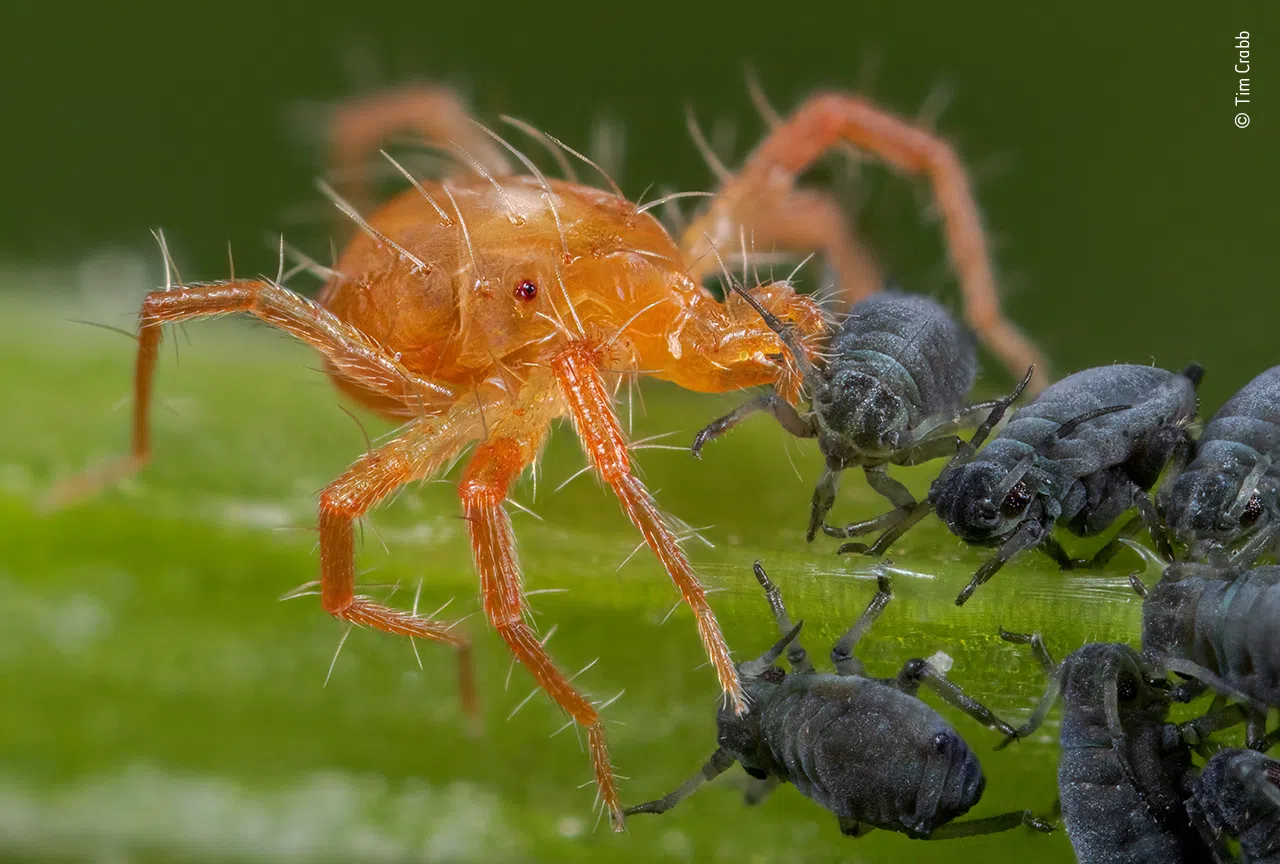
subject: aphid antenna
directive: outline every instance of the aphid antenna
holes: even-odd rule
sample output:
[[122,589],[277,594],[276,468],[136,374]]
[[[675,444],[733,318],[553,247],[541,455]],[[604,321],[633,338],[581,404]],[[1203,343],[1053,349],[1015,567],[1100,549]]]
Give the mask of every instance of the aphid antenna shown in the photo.
[[639,215],[676,200],[695,197],[702,198],[713,198],[718,197],[715,193],[693,190],[670,193],[641,206],[637,206],[634,215]]
[[572,165],[565,155],[566,151],[555,142],[550,136],[528,123],[520,119],[503,115],[500,119],[518,129],[541,144],[551,156],[564,177],[574,183],[578,183],[579,179]]
[[430,195],[419,181],[412,175],[410,171],[393,158],[386,150],[380,149],[380,153],[395,169],[401,173],[420,194],[435,210],[440,217],[442,224],[447,227],[451,225],[453,221],[435,199]]
[[726,183],[731,179],[732,174],[719,158],[703,134],[694,109],[691,103],[685,103],[686,126],[694,144],[708,167],[722,184]]
[[316,179],[315,184],[319,192],[327,198],[345,215],[377,242],[394,251],[403,258],[411,263],[418,272],[424,274],[431,271],[431,266],[371,225],[342,197],[322,179]]
[[347,626],[339,641],[336,649],[329,665],[322,688],[326,688],[331,677],[338,658],[344,645],[352,631],[355,625],[352,624]]
[[561,219],[555,204],[555,196],[546,177],[526,155],[492,130],[477,121],[472,120],[473,123],[507,149],[533,174],[543,188],[547,204],[555,222],[565,258],[569,259],[569,250]]

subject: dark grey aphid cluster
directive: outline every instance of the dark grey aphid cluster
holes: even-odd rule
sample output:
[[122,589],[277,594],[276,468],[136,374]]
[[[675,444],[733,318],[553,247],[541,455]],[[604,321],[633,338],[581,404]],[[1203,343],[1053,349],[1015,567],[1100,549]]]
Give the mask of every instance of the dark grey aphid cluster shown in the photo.
[[1151,527],[1159,523],[1148,493],[1170,461],[1185,462],[1194,444],[1186,428],[1197,414],[1195,390],[1203,370],[1194,364],[1179,374],[1147,366],[1119,364],[1080,371],[1050,386],[1031,403],[1015,411],[1006,427],[979,452],[976,448],[991,426],[985,423],[932,484],[927,500],[870,546],[846,543],[840,550],[878,555],[932,508],[954,534],[972,544],[998,547],[995,555],[980,568],[956,600],[958,606],[1015,555],[1037,547],[1065,568],[1106,561],[1114,547],[1105,548],[1092,562],[1076,562],[1067,555],[1051,532],[1057,524],[1082,537],[1102,533],[1134,506]]
[[1255,750],[1223,749],[1212,757],[1190,784],[1191,796],[1187,805],[1190,816],[1219,861],[1231,861],[1225,842],[1226,838],[1238,840],[1243,864],[1280,864],[1280,763]]
[[[877,593],[864,613],[834,646],[830,654],[837,674],[816,673],[798,639],[801,623],[793,627],[779,593],[757,561],[755,571],[783,637],[762,656],[737,667],[751,707],[742,717],[723,705],[717,716],[719,747],[697,775],[666,797],[626,809],[627,814],[666,812],[737,761],[754,780],[747,801],[758,802],[777,782],[787,782],[836,816],[843,833],[856,837],[876,828],[900,832],[917,839],[944,839],[1005,831],[1023,825],[1042,831],[1052,830],[1026,810],[975,820],[954,823],[980,800],[986,780],[975,754],[957,732],[933,709],[916,696],[921,684],[985,725],[1012,735],[1015,731],[922,659],[908,661],[895,679],[868,678],[853,651],[892,596],[887,577],[880,576]],[[789,674],[773,664],[785,653],[793,673]]]
[[1232,397],[1210,418],[1198,440],[1195,458],[1178,475],[1163,484],[1155,502],[1173,537],[1187,548],[1191,559],[1202,559],[1211,552],[1240,543],[1280,518],[1280,365],[1259,374]]
[[801,413],[772,391],[752,399],[699,432],[692,447],[695,455],[709,442],[754,413],[768,410],[793,436],[816,439],[827,465],[814,491],[807,536],[812,541],[834,503],[840,474],[848,468],[862,467],[870,486],[890,501],[896,510],[863,527],[870,532],[913,510],[918,503],[904,485],[888,476],[886,465],[913,465],[955,454],[960,442],[955,432],[990,412],[999,401],[965,404],[978,372],[973,336],[933,299],[886,290],[857,303],[832,335],[826,349],[827,360],[819,367],[810,367],[804,351],[790,344],[791,334],[774,316],[757,306],[764,318],[785,341],[800,367],[811,402],[807,411]]
[[1061,755],[1058,776],[1061,811],[1066,830],[1080,864],[1194,864],[1214,860],[1206,842],[1189,815],[1187,785],[1192,763],[1192,745],[1220,728],[1240,722],[1240,712],[1226,708],[1181,726],[1168,722],[1172,688],[1161,670],[1126,644],[1088,643],[1056,666],[1038,635],[1001,633],[1007,640],[1032,645],[1050,680],[1046,692],[1029,721],[1017,730],[1014,737],[1024,737],[1035,731],[1061,693],[1064,707],[1060,733]]

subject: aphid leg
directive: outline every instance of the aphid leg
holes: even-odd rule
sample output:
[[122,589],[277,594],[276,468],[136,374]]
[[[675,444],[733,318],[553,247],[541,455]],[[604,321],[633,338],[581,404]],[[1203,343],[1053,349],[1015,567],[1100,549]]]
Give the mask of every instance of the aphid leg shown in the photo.
[[1212,857],[1212,864],[1233,864],[1238,860],[1231,852],[1225,833],[1211,823],[1205,811],[1201,806],[1194,795],[1188,795],[1185,806],[1191,824],[1197,831]]
[[1200,748],[1212,735],[1251,719],[1246,711],[1241,706],[1228,703],[1224,696],[1215,696],[1210,708],[1201,716],[1180,724],[1176,727],[1178,741],[1195,748]]
[[774,775],[769,775],[762,779],[752,777],[744,793],[744,803],[749,806],[757,806],[770,796],[779,784],[779,779]]
[[693,612],[704,647],[716,671],[722,688],[738,714],[747,712],[746,700],[725,640],[697,575],[680,545],[676,534],[641,481],[631,473],[627,443],[599,370],[598,361],[593,351],[583,343],[574,343],[552,359],[551,365],[578,435],[591,462],[602,479],[610,485],[628,517],[641,533]]
[[1266,730],[1267,715],[1266,711],[1253,710],[1248,712],[1246,723],[1246,747],[1265,753],[1270,747],[1270,740]]
[[847,837],[856,838],[864,836],[874,830],[874,826],[864,824],[851,817],[839,816],[838,819],[839,828],[842,834]]
[[[723,185],[717,205],[692,225],[686,237],[695,240],[710,232],[714,242],[730,242],[740,213],[763,209],[793,196],[793,180],[825,152],[843,141],[875,154],[905,173],[927,175],[933,186],[952,258],[965,298],[966,317],[981,339],[1013,370],[1041,362],[1039,352],[1002,314],[982,222],[964,167],[956,152],[941,138],[858,97],[838,92],[813,96],[767,136],[745,162],[740,172]],[[847,227],[839,237],[817,245],[826,247],[846,242]],[[1043,372],[1034,389],[1042,389],[1045,378]]]
[[1045,555],[1051,559],[1064,571],[1079,569],[1090,565],[1091,561],[1082,559],[1072,558],[1055,538],[1051,535],[1046,535],[1041,541],[1038,547]]
[[[883,554],[904,534],[933,511],[933,504],[926,500],[918,503],[894,525],[884,532],[873,544],[869,545],[859,542],[842,543],[836,554],[860,554],[877,557]],[[857,523],[845,530],[858,528]]]
[[1048,678],[1045,690],[1029,718],[1001,742],[996,749],[1002,749],[1014,741],[1028,736],[1038,729],[1057,700],[1061,686],[1059,671],[1047,649],[1039,633],[1027,634],[1015,633],[1000,629],[1000,636],[1003,640],[1017,644],[1029,644],[1045,671]]
[[697,774],[683,784],[676,790],[659,799],[626,808],[622,813],[627,816],[643,813],[661,814],[672,808],[688,797],[704,783],[717,777],[734,764],[735,760],[723,750],[717,749]]
[[761,411],[768,411],[775,417],[783,428],[794,436],[802,438],[813,438],[816,434],[812,426],[802,418],[795,408],[774,391],[770,390],[747,401],[728,414],[715,420],[697,433],[692,446],[693,455],[701,459],[701,452],[705,444],[719,437],[750,416]]
[[342,475],[320,494],[319,519],[321,567],[321,599],[324,610],[342,620],[388,633],[443,642],[459,651],[459,684],[463,706],[472,717],[478,716],[473,680],[469,642],[460,634],[451,632],[452,625],[381,605],[355,593],[354,522],[405,483],[431,476],[463,448],[475,432],[470,406],[453,410],[450,415],[438,421],[424,420],[409,424],[397,438],[361,457]]
[[916,658],[906,661],[897,678],[900,689],[914,696],[921,685],[928,687],[948,704],[962,711],[985,726],[996,730],[1007,736],[1013,736],[1017,733],[1013,727],[998,717],[982,703],[966,694],[962,689],[924,659]]
[[864,674],[864,666],[855,654],[857,646],[892,598],[891,581],[888,576],[882,573],[877,576],[877,591],[864,611],[849,629],[832,647],[830,657],[838,676],[858,676]]
[[164,324],[235,313],[249,313],[303,341],[320,351],[333,369],[354,382],[412,408],[429,404],[437,407],[457,400],[455,392],[411,373],[390,354],[359,331],[311,301],[270,281],[241,280],[155,291],[147,295],[140,312],[134,388],[131,450],[128,456],[60,483],[49,496],[50,504],[61,505],[75,501],[136,472],[148,462],[151,452],[149,417],[154,376]]
[[335,110],[330,125],[331,159],[337,182],[345,197],[358,211],[371,201],[367,160],[394,133],[408,133],[419,136],[424,142],[445,145],[453,142],[478,164],[496,176],[510,175],[511,168],[501,149],[473,120],[469,112],[453,91],[445,87],[417,84],[343,104]]
[[1052,822],[1035,816],[1030,810],[1020,810],[978,819],[948,823],[934,829],[931,833],[920,838],[928,840],[947,840],[1002,832],[1025,826],[1039,832],[1050,833],[1056,830]]
[[824,532],[829,536],[840,537],[852,537],[896,526],[900,521],[909,518],[919,503],[906,487],[900,482],[889,476],[885,466],[881,465],[864,466],[864,474],[871,488],[890,501],[894,509],[871,519],[849,524],[842,530],[822,524]]
[[972,595],[976,589],[987,581],[1008,561],[1020,553],[1041,544],[1045,538],[1044,530],[1038,522],[1026,522],[998,550],[993,556],[978,569],[968,585],[958,595],[955,602],[957,606],[963,605]]
[[[779,590],[769,578],[761,562],[755,561],[753,567],[754,574],[765,593],[766,599],[773,613],[780,634],[784,635],[790,632],[794,626],[787,612]],[[787,654],[787,659],[794,672],[800,674],[812,673],[814,669],[798,637],[791,640]]]
[[842,470],[833,467],[829,461],[814,489],[812,498],[810,519],[806,534],[806,541],[812,542],[819,527],[830,536],[850,536],[831,534],[835,529],[830,528],[824,520],[834,505]]

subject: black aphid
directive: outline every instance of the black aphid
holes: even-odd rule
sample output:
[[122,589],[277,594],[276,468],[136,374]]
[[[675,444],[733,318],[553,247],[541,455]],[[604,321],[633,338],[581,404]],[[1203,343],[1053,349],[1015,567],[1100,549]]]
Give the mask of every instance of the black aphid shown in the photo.
[[[1013,735],[1011,728],[922,659],[909,660],[895,679],[868,678],[853,650],[892,596],[887,577],[880,576],[877,593],[866,610],[830,651],[836,674],[816,673],[797,637],[802,624],[792,625],[779,593],[758,561],[754,568],[783,637],[761,657],[737,667],[751,707],[742,717],[722,705],[717,718],[719,747],[697,775],[666,797],[626,809],[625,814],[663,813],[738,761],[757,784],[747,795],[757,801],[778,781],[793,783],[799,791],[837,816],[842,832],[856,837],[878,827],[921,839],[942,839],[1005,831],[1023,824],[1044,832],[1052,828],[1023,810],[965,822],[951,823],[978,803],[986,784],[980,763],[958,733],[932,708],[915,695],[922,684],[985,725]],[[788,674],[774,664],[785,651],[794,673]]]
[[1193,822],[1221,861],[1231,861],[1223,838],[1229,837],[1238,841],[1243,864],[1280,864],[1280,763],[1254,750],[1224,749],[1211,758],[1190,785],[1192,797],[1187,806]]
[[869,533],[911,511],[918,504],[907,488],[887,474],[886,465],[913,465],[955,454],[959,441],[955,433],[1001,403],[997,401],[964,404],[976,378],[977,359],[972,335],[940,305],[929,298],[886,290],[857,303],[831,337],[825,353],[829,359],[819,368],[813,367],[784,324],[734,285],[781,337],[800,368],[811,402],[802,414],[773,391],[754,398],[705,427],[696,435],[692,450],[697,457],[706,444],[754,413],[768,411],[789,433],[802,438],[816,438],[827,465],[814,491],[807,536],[811,541],[833,505],[841,472],[861,466],[870,486],[890,501],[896,510],[860,527]]
[[[1051,534],[1056,523],[1081,536],[1100,534],[1135,505],[1148,525],[1159,523],[1147,493],[1171,459],[1185,461],[1193,444],[1186,428],[1196,414],[1195,388],[1204,371],[1196,364],[1177,374],[1147,366],[1116,365],[1080,371],[1050,386],[1029,404],[1015,411],[1007,426],[979,453],[975,443],[963,448],[932,485],[927,501],[869,547],[859,543],[846,544],[840,550],[879,554],[932,506],[954,535],[972,544],[998,547],[997,553],[978,570],[955,602],[960,605],[1011,558],[1028,549],[1039,548],[1066,569],[1076,565]],[[1110,555],[1105,549],[1095,561],[1100,562]]]
[[1255,377],[1222,406],[1207,423],[1197,443],[1195,458],[1173,479],[1163,484],[1157,496],[1157,507],[1174,537],[1187,546],[1193,558],[1202,558],[1215,549],[1240,543],[1280,517],[1280,365]]
[[1185,804],[1184,782],[1191,763],[1191,743],[1224,726],[1240,722],[1236,710],[1211,714],[1183,726],[1166,722],[1171,702],[1169,683],[1144,656],[1123,643],[1087,643],[1056,667],[1038,635],[1001,633],[1006,640],[1031,645],[1049,676],[1049,686],[1029,721],[1017,730],[1016,737],[1026,737],[1039,726],[1061,692],[1064,707],[1060,733],[1061,753],[1058,776],[1061,807],[1065,827],[1080,864],[1198,864],[1211,861],[1209,849],[1192,825]]
[[1136,590],[1144,596],[1142,642],[1144,653],[1164,668],[1195,680],[1180,690],[1186,700],[1206,688],[1244,703],[1250,712],[1249,737],[1251,746],[1262,746],[1267,710],[1280,704],[1280,566],[1244,567],[1241,562],[1256,558],[1256,549],[1269,543],[1279,524],[1270,531],[1258,534],[1244,547],[1236,560],[1208,564],[1180,563],[1169,565],[1156,585],[1148,591],[1135,576],[1130,578]]

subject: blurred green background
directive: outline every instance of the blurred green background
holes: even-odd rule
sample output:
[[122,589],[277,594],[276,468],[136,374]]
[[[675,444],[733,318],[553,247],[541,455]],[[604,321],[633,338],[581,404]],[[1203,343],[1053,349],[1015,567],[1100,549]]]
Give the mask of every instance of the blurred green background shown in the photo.
[[[332,223],[309,183],[322,170],[325,109],[344,99],[416,78],[448,81],[466,93],[482,119],[511,112],[583,148],[603,117],[624,131],[623,189],[636,197],[652,183],[697,190],[713,182],[684,129],[683,105],[692,104],[733,165],[762,134],[743,81],[748,62],[784,111],[817,87],[858,89],[905,115],[945,104],[937,125],[971,165],[1011,314],[1045,347],[1059,372],[1116,361],[1207,366],[1202,403],[1210,411],[1253,374],[1278,362],[1276,94],[1273,5],[1186,9],[1152,5],[838,4],[796,12],[781,4],[594,5],[228,2],[208,5],[143,2],[96,7],[16,2],[3,12],[0,255],[0,605],[0,857],[15,860],[599,860],[848,861],[1071,860],[1066,839],[1021,833],[931,845],[893,836],[842,839],[832,818],[787,788],[755,810],[742,807],[734,773],[661,818],[634,819],[624,837],[594,829],[587,759],[544,698],[507,720],[532,685],[520,669],[510,677],[502,644],[474,617],[486,729],[470,738],[456,706],[451,656],[424,644],[421,672],[403,641],[355,632],[322,687],[342,630],[309,599],[273,601],[316,575],[313,494],[363,449],[363,439],[301,347],[243,321],[190,324],[163,353],[155,414],[157,459],[143,476],[89,504],[49,516],[34,506],[50,482],[124,447],[132,344],[71,318],[129,327],[142,294],[162,277],[148,229],[161,226],[187,279],[223,278],[229,241],[240,273],[275,269],[268,236],[279,230],[323,260]],[[541,488],[517,494],[543,518],[515,517],[531,589],[569,589],[534,598],[556,657],[572,671],[601,658],[578,682],[599,699],[627,690],[607,714],[627,800],[657,797],[690,776],[714,747],[715,686],[685,610],[660,624],[676,597],[663,573],[644,552],[619,569],[638,539],[591,478],[550,493],[583,463],[569,430],[552,438]],[[671,450],[641,453],[646,479],[668,509],[704,531],[716,548],[693,548],[733,647],[743,656],[764,650],[774,633],[748,568],[764,558],[819,658],[870,598],[874,586],[802,533],[816,454],[759,421],[714,446],[701,464]],[[933,578],[905,577],[862,654],[877,674],[892,675],[906,658],[944,650],[957,661],[952,677],[1008,717],[1023,717],[1042,685],[1033,663],[995,638],[996,626],[1043,630],[1059,656],[1090,639],[1134,639],[1138,608],[1126,588],[1127,558],[1106,575],[1064,576],[1033,560],[1007,570],[961,611],[950,600],[982,556],[928,524],[894,552],[900,565]],[[399,586],[395,601],[408,606],[421,578],[424,610],[456,597],[449,614],[475,611],[475,585],[451,487],[432,483],[368,519],[361,558],[369,584]],[[955,300],[926,186],[868,167],[854,190],[860,228],[904,286]],[[988,770],[988,791],[975,816],[1053,802],[1056,729],[995,755],[993,733],[956,719]],[[647,383],[636,436],[676,431],[675,444],[734,402]],[[1252,31],[1254,104],[1235,107],[1234,35]],[[861,482],[850,476],[837,515],[855,519],[881,508]],[[849,186],[838,158],[813,178]],[[984,390],[1007,388],[1008,376],[991,364]],[[929,467],[906,474],[915,490],[927,488]],[[1231,119],[1243,107],[1253,122],[1241,131]]]

